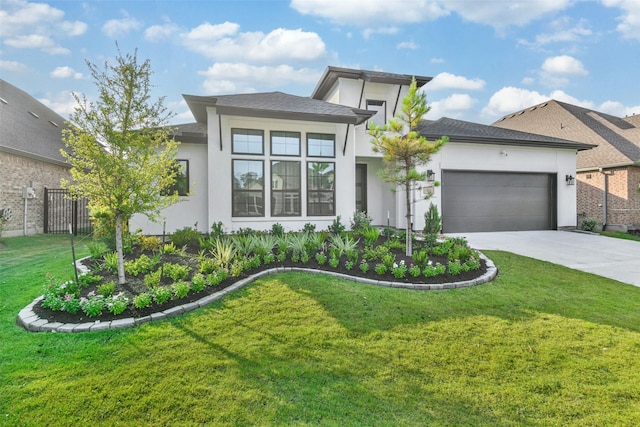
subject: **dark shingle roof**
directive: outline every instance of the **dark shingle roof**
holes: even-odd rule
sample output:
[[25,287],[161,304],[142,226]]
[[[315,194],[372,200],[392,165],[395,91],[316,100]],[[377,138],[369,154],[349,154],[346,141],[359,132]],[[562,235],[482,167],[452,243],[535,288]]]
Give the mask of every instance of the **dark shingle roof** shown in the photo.
[[66,128],[65,119],[38,101],[30,95],[5,81],[0,78],[0,96],[2,100],[0,104],[0,150],[59,164],[67,165],[59,151],[65,147],[62,141],[62,129]]
[[208,97],[187,95],[183,95],[198,123],[206,123],[207,117],[206,106],[216,107],[218,114],[280,119],[301,120],[338,123],[360,124],[372,116],[375,112],[340,105],[306,97],[302,97],[279,92],[269,92],[267,93],[259,93],[213,96]]
[[[311,97],[315,99],[324,99],[327,94],[335,84],[338,78],[347,78],[369,82],[392,84],[406,85],[410,84],[414,76],[405,74],[400,74],[377,71],[372,71],[356,69],[328,66],[313,92]],[[433,78],[424,76],[415,76],[418,86],[421,87]]]
[[200,123],[189,123],[176,125],[171,126],[174,132],[173,134],[176,141],[184,143],[207,144],[208,140],[207,135],[207,130],[205,125]]
[[431,121],[425,120],[419,125],[417,130],[424,136],[430,139],[436,139],[447,135],[451,141],[456,142],[505,145],[514,145],[563,148],[582,150],[586,150],[594,147],[593,145],[530,133],[517,131],[444,117],[435,121]]

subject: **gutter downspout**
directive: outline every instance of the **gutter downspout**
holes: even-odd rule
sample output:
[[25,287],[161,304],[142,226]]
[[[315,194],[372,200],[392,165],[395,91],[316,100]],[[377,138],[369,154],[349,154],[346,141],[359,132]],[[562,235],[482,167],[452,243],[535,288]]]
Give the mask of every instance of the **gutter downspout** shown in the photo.
[[603,231],[604,231],[608,222],[608,218],[607,213],[608,209],[607,205],[608,183],[608,174],[604,173],[603,176],[604,176],[603,187]]

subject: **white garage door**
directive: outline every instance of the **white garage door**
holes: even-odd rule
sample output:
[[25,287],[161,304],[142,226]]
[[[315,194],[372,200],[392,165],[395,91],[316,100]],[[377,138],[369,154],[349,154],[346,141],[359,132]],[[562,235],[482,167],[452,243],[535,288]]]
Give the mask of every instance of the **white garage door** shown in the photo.
[[552,174],[452,171],[443,171],[442,184],[442,204],[443,232],[453,233],[459,232],[546,230],[556,228],[556,176]]

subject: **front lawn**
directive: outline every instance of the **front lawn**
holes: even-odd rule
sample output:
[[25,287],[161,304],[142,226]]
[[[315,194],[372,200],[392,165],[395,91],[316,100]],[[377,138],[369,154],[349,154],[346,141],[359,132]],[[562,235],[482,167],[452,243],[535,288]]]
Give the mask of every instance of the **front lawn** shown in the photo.
[[501,271],[494,282],[471,288],[427,292],[369,286],[319,275],[292,273],[269,276],[205,308],[191,314],[130,329],[78,334],[28,333],[14,323],[17,312],[41,292],[44,272],[60,275],[68,271],[71,258],[67,240],[54,236],[4,239],[7,247],[0,249],[0,420],[10,426],[71,425],[441,425],[639,425],[640,417],[640,289],[608,279],[503,252],[486,252]]

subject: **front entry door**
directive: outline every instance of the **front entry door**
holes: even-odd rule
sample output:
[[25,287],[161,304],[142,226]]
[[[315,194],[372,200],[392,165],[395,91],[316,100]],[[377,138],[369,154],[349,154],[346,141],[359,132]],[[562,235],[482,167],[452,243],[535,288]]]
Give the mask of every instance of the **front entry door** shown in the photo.
[[356,164],[355,191],[356,211],[361,212],[367,212],[367,164]]

